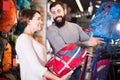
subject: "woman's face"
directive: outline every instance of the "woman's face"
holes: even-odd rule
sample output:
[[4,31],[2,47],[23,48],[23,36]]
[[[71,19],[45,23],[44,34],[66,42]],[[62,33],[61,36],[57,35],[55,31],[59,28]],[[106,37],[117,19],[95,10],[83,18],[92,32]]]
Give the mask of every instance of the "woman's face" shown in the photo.
[[31,21],[30,19],[30,26],[32,31],[34,32],[40,30],[42,30],[42,26],[43,22],[41,19],[41,15],[39,13],[35,13],[34,17],[33,17]]

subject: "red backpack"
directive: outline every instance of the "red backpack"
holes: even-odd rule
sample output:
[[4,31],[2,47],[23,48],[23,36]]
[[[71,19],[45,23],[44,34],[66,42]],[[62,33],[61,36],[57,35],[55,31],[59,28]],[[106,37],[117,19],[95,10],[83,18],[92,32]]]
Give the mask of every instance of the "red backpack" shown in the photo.
[[[60,50],[54,55],[53,55],[46,65],[46,66],[50,72],[51,72],[56,75],[56,76],[61,77],[70,71],[73,70],[80,65],[81,62],[86,58],[87,54],[87,50],[82,48],[81,47],[76,45],[77,44],[70,44],[66,46]],[[51,79],[46,79],[49,80]]]

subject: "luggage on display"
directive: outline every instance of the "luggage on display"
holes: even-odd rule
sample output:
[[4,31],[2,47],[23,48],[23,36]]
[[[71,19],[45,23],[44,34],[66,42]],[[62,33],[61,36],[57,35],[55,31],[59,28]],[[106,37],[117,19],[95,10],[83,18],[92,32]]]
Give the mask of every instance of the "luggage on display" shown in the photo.
[[12,65],[12,48],[9,42],[5,39],[1,37],[0,38],[0,47],[1,45],[0,52],[0,73],[7,71],[9,71],[11,69]]
[[[46,66],[50,72],[51,72],[59,77],[61,77],[67,73],[71,70],[73,70],[80,65],[80,64],[87,56],[87,50],[82,48],[81,47],[76,45],[77,44],[70,44],[66,46],[60,50],[54,55],[52,57],[48,62],[46,65]],[[51,80],[49,79],[48,79],[46,80]]]
[[[119,29],[120,25],[120,3],[112,2],[103,2],[99,8],[98,9],[95,15],[90,24],[89,32],[90,36],[103,38],[105,42],[106,43],[99,46],[95,47],[95,54],[92,61],[91,66],[91,67],[93,74],[93,79],[91,80],[108,80],[109,75],[108,73],[110,69],[111,59],[112,55],[110,58],[102,59],[99,60],[99,56],[101,56],[101,53],[105,52],[105,54],[109,55],[113,54],[114,55],[118,54],[115,52],[117,52],[117,48],[120,44],[120,27]],[[117,54],[114,54],[115,53]]]
[[9,80],[20,80],[20,73],[19,66],[16,61],[17,58],[15,57],[16,55],[16,51],[14,49],[14,42],[12,42],[9,38],[9,40],[3,36],[1,34],[0,37],[0,80],[4,79]]
[[110,52],[110,47],[112,43],[114,45],[113,50],[115,54],[116,52],[116,48],[119,43],[120,45],[120,27],[119,29],[120,25],[120,3],[110,2],[103,2],[99,8],[98,9],[96,13],[94,18],[92,20],[90,24],[89,32],[90,36],[99,37],[104,39],[105,45],[107,49],[106,50],[109,54]]
[[0,0],[0,31],[3,32],[7,33],[8,32],[12,29],[17,21],[17,9],[13,0]]
[[95,15],[95,16],[91,22],[90,25],[90,30],[89,28],[90,32],[91,37],[92,36],[104,38],[106,42],[112,39],[112,40],[116,41],[116,40],[120,39],[120,28],[119,30],[120,24],[120,3],[110,2],[105,2],[101,4],[100,9],[99,7]]
[[96,67],[95,71],[94,69],[93,80],[108,80],[109,74],[110,63],[110,59],[102,59],[98,61]]
[[19,11],[26,8],[30,8],[32,0],[16,0],[17,8]]

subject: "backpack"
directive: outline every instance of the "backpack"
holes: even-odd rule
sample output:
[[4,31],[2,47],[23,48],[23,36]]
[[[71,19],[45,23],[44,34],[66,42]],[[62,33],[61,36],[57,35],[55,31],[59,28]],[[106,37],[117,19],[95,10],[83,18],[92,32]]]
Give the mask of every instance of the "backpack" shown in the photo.
[[[97,11],[94,18],[92,20],[90,24],[89,32],[90,36],[99,37],[104,38],[105,44],[107,48],[107,51],[110,52],[109,46],[110,48],[110,44],[113,40],[113,43],[115,46],[120,43],[120,30],[119,32],[118,27],[120,23],[120,3],[110,2],[105,2],[103,3],[102,3],[100,7]],[[114,46],[114,50],[115,52],[115,48]]]
[[19,11],[26,8],[30,8],[31,6],[30,7],[32,0],[16,0],[17,6],[17,8]]
[[0,0],[0,31],[8,33],[6,32],[8,32],[13,28],[17,21],[17,9],[14,1],[12,0]]
[[4,38],[0,37],[0,73],[5,72],[10,70],[12,66],[12,48],[9,42]]
[[98,61],[96,65],[96,67],[94,71],[93,78],[93,80],[108,80],[109,73],[108,75],[109,71],[110,65],[110,59],[102,59]]
[[[87,53],[88,53],[86,49],[84,49],[77,45],[73,43],[72,43],[68,45],[59,50],[57,53],[55,53],[47,63],[46,66],[50,72],[51,72],[56,75],[56,76],[61,77],[67,73],[72,70],[75,70],[80,64],[84,59],[85,61],[86,56],[87,58]],[[46,79],[49,80],[51,79]]]

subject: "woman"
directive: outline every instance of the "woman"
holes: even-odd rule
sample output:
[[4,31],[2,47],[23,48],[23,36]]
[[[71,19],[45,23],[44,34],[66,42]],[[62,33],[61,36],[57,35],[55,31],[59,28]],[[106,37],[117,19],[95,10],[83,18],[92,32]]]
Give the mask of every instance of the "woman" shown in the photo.
[[72,73],[72,71],[67,74],[61,78],[58,77],[54,75],[50,72],[49,72],[45,66],[45,65],[47,61],[47,56],[44,46],[34,39],[33,35],[36,31],[40,31],[42,30],[42,26],[43,22],[42,23],[40,12],[37,11],[32,9],[26,9],[22,10],[19,14],[19,20],[18,20],[20,24],[24,27],[24,31],[23,32],[18,38],[16,42],[16,46],[15,46],[18,57],[19,58],[20,66],[21,80],[45,80],[42,78],[46,77],[51,79],[52,80],[67,80],[68,78]]

